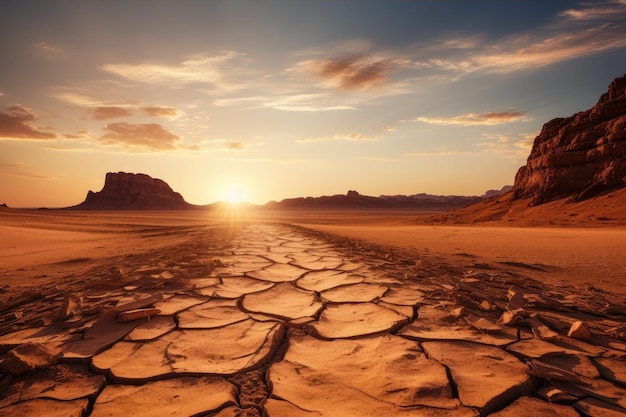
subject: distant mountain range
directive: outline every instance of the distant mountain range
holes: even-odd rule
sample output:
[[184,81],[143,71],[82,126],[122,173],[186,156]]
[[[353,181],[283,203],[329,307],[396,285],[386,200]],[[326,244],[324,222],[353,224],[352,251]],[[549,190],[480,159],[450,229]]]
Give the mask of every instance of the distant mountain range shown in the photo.
[[266,204],[265,207],[279,209],[425,209],[440,210],[464,207],[478,202],[489,196],[499,195],[510,190],[512,186],[506,186],[499,190],[489,190],[484,196],[446,196],[425,194],[403,195],[382,195],[377,197],[362,195],[356,191],[351,190],[346,193],[329,196],[289,198],[277,202],[273,201]]
[[[68,209],[93,210],[188,210],[217,208],[225,203],[220,202],[204,206],[193,205],[185,201],[183,197],[162,180],[153,178],[145,174],[138,174],[121,172],[115,173],[110,172],[106,174],[104,188],[98,192],[89,191],[83,202]],[[487,197],[501,194],[510,190],[511,186],[507,186],[499,190],[489,190],[482,196],[445,196],[425,194],[382,196],[377,197],[362,195],[356,191],[351,190],[344,194],[316,197],[304,197],[284,199],[278,202],[273,201],[256,208],[279,209],[309,209],[316,210],[335,209],[403,209],[446,210],[463,207],[481,201]]]

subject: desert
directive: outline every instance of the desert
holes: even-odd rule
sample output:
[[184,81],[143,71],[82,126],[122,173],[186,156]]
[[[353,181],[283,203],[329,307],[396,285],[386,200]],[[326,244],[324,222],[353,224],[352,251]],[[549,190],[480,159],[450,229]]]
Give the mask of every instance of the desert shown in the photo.
[[[1,246],[3,386],[0,415],[185,415],[426,415],[623,415],[624,308],[626,297],[623,287],[625,226],[590,227],[428,224],[433,212],[375,211],[281,211],[236,207],[211,211],[91,211],[3,209]],[[123,313],[139,314],[124,322]]]
[[0,20],[0,110],[0,417],[115,417],[138,416],[205,417],[626,417],[626,12],[625,0],[567,0],[548,2],[370,0],[366,2],[287,0],[82,2],[4,2]]

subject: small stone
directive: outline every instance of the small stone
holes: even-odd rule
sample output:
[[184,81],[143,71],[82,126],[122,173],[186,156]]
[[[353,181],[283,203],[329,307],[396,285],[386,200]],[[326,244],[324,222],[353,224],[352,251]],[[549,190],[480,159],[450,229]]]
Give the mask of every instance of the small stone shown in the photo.
[[82,300],[75,295],[71,294],[65,294],[64,302],[61,310],[59,318],[63,320],[69,319],[79,315],[81,311],[82,307]]
[[553,403],[571,403],[576,401],[578,398],[568,394],[557,388],[553,387],[542,387],[537,391],[537,395],[541,398]]
[[50,367],[55,364],[62,354],[60,350],[51,347],[41,343],[29,342],[21,345],[9,351],[5,360],[0,364],[3,371],[13,375],[18,375],[38,369]]
[[574,338],[579,340],[588,341],[592,341],[592,335],[588,327],[584,322],[580,321],[575,321],[571,326],[568,333],[568,337]]
[[495,305],[492,304],[492,303],[487,300],[483,300],[479,305],[480,308],[485,311],[490,311],[495,309]]
[[147,308],[145,309],[137,309],[125,311],[118,313],[117,318],[118,321],[123,323],[157,315],[161,313],[161,310],[156,308]]

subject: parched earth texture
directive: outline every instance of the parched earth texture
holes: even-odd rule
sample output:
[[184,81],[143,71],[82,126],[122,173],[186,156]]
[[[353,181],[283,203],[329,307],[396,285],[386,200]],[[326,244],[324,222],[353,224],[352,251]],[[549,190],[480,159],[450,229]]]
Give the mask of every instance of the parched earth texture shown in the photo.
[[125,257],[82,276],[69,276],[56,286],[12,295],[0,305],[0,416],[303,416],[626,416],[626,306],[600,291],[543,285],[517,270],[478,264],[457,266],[283,224],[247,224],[219,247],[207,245],[197,229],[185,245]]

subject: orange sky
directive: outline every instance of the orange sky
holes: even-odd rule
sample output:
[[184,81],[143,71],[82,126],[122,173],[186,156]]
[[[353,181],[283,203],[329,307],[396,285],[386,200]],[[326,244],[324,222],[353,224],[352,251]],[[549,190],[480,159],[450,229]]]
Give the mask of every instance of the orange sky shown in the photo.
[[0,202],[13,207],[61,207],[81,203],[88,190],[100,191],[106,172],[141,172],[164,180],[191,203],[206,204],[227,198],[242,198],[257,203],[291,197],[344,193],[351,188],[367,195],[420,193],[474,195],[512,183],[517,169],[524,164],[534,138],[546,121],[590,108],[614,78],[626,73],[626,2],[622,0],[527,2],[480,1],[416,2],[401,1],[321,2],[295,0],[79,2],[61,1],[4,2],[0,24]]

